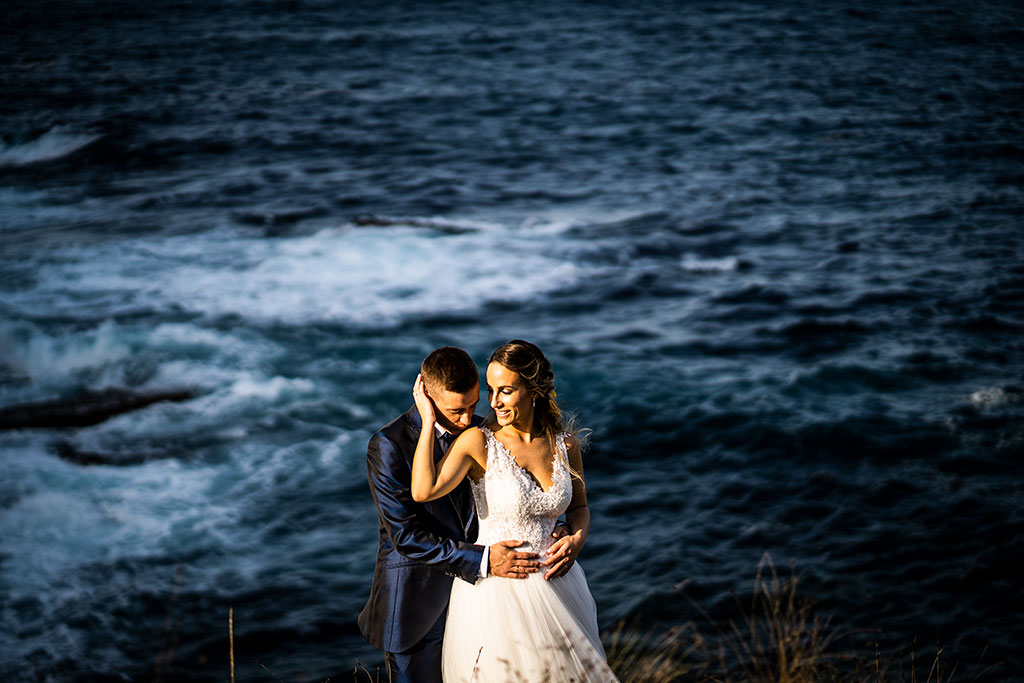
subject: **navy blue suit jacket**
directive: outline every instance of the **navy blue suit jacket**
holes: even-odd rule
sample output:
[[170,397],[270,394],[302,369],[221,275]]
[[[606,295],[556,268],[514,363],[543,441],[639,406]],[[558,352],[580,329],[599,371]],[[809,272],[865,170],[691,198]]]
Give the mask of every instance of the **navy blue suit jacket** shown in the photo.
[[[411,464],[423,423],[415,406],[373,434],[368,446],[367,463],[369,486],[379,515],[379,545],[370,597],[358,619],[360,630],[369,643],[380,650],[398,653],[409,649],[420,641],[447,606],[453,577],[475,582],[479,574],[484,548],[465,541],[476,536],[477,520],[468,479],[449,495],[427,503],[416,503],[410,494]],[[438,442],[434,451],[436,460],[441,458],[442,449]],[[483,421],[474,417],[473,425]]]

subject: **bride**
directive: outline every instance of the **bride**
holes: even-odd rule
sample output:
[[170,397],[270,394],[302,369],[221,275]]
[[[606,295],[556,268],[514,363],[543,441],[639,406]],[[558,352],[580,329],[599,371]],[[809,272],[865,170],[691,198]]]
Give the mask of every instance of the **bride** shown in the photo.
[[[587,505],[579,442],[565,431],[556,398],[550,364],[536,345],[515,339],[496,350],[490,357],[485,377],[495,422],[463,432],[443,457],[436,461],[433,451],[435,414],[421,377],[417,379],[413,393],[423,424],[412,465],[412,497],[421,503],[444,496],[469,475],[479,520],[478,544],[488,545],[507,538],[525,541],[518,550],[540,552],[548,569],[545,574],[525,572],[515,579],[494,576],[453,584],[443,644],[442,667],[445,683],[525,681],[614,681],[599,638],[595,605],[581,567],[575,562],[588,534],[590,517]],[[553,541],[552,530],[564,512],[569,533]]]

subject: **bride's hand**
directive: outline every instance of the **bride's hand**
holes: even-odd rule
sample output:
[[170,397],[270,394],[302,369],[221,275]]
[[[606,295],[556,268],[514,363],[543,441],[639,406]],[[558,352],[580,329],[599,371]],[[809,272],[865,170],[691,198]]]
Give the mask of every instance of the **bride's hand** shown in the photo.
[[419,412],[424,425],[433,425],[436,421],[433,404],[426,392],[425,386],[421,373],[416,378],[413,389],[413,396],[415,404]]
[[551,568],[544,575],[544,579],[552,579],[566,574],[575,562],[583,546],[582,533],[577,533],[563,536],[550,545],[547,552],[547,557],[542,564]]

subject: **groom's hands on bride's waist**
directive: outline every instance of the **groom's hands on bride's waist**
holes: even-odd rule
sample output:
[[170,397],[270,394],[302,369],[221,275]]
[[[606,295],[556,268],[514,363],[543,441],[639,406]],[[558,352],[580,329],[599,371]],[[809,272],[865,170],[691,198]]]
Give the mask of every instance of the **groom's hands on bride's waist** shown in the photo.
[[514,550],[525,542],[524,541],[512,540],[497,542],[489,547],[489,575],[518,579],[526,579],[529,574],[539,571],[540,567],[539,555],[537,553]]

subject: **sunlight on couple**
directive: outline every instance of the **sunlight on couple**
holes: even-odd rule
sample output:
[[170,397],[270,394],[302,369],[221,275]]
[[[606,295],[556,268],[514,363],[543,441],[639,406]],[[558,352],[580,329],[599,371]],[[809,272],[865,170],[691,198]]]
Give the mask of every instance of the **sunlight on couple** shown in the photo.
[[413,388],[414,406],[375,433],[367,449],[368,482],[379,514],[379,546],[370,598],[359,617],[359,626],[368,643],[387,653],[388,676],[394,681],[462,683],[472,681],[614,681],[599,638],[595,605],[577,557],[585,542],[590,525],[579,440],[558,407],[551,365],[536,345],[514,339],[493,352],[487,364],[486,383],[492,413],[487,421],[474,414],[480,391],[478,368],[465,350],[449,346],[436,349],[424,360]]

